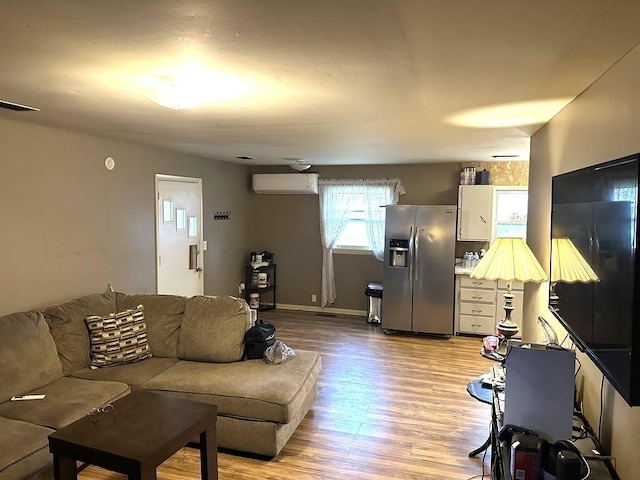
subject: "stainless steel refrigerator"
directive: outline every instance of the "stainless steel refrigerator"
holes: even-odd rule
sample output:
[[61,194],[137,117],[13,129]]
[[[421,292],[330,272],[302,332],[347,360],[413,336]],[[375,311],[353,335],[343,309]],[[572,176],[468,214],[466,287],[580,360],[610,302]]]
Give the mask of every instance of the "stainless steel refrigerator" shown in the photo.
[[382,329],[391,330],[449,336],[453,334],[454,277],[456,218],[456,205],[435,206],[427,205],[394,205],[386,207],[385,234],[385,248],[383,276]]

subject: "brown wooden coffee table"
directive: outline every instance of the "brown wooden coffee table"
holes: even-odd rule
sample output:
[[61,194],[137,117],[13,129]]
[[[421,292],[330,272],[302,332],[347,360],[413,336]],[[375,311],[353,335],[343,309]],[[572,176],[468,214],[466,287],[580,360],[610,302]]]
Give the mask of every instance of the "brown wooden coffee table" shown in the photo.
[[113,403],[114,411],[85,417],[49,435],[49,447],[54,459],[54,476],[56,480],[77,479],[76,460],[120,473],[137,480],[156,479],[156,468],[181,448],[199,436],[200,444],[201,477],[205,480],[218,480],[216,427],[217,406],[140,391],[135,391]]

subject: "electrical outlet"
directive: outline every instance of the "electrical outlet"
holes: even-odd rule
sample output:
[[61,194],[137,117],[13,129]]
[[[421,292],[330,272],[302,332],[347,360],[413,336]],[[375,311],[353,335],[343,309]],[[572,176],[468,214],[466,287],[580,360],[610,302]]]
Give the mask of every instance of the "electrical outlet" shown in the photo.
[[245,288],[245,284],[244,283],[240,283],[238,287],[238,293],[241,294],[242,294]]
[[311,297],[311,299],[312,303],[316,303],[317,302],[317,298],[316,294],[312,294]]

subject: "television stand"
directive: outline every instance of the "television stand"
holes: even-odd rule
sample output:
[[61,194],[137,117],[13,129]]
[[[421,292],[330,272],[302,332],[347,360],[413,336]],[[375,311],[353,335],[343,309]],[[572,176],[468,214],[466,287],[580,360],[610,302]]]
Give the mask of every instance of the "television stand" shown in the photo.
[[[503,426],[504,404],[505,397],[503,388],[494,386],[492,390],[490,439],[491,457],[491,480],[512,480],[510,465],[511,446],[509,441],[499,439],[498,435]],[[597,447],[595,440],[588,435],[573,440],[576,446],[589,464],[590,473],[586,480],[618,480],[617,476],[608,457],[595,455],[594,451]],[[588,426],[579,418],[574,416],[574,426],[580,431],[589,431]],[[495,376],[498,369],[503,370],[498,366],[491,369]]]

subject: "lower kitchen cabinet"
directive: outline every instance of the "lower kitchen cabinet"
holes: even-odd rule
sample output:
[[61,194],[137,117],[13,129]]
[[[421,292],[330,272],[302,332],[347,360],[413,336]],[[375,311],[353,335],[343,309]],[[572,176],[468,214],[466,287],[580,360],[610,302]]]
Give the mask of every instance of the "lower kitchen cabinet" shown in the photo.
[[[491,335],[496,334],[496,325],[505,316],[503,307],[504,301],[503,296],[507,288],[506,282],[470,278],[469,275],[457,274],[455,285],[455,328],[456,334],[460,333],[464,334]],[[523,282],[513,282],[512,287],[515,308],[512,313],[512,320],[522,326]]]

